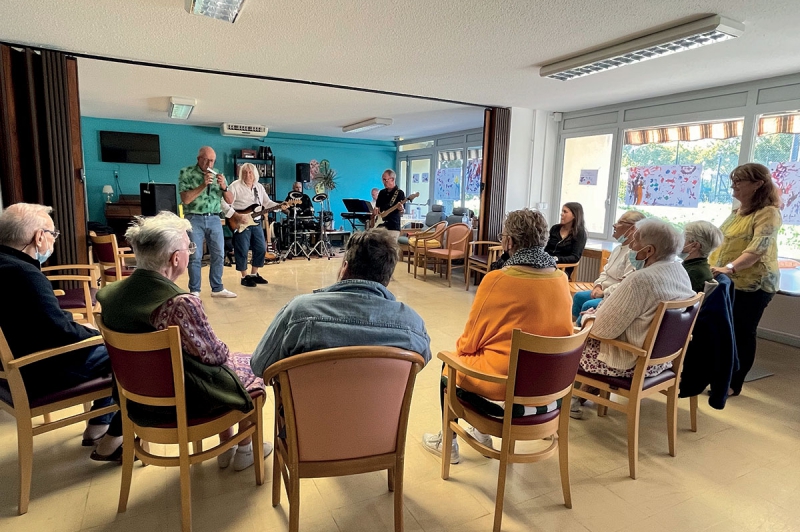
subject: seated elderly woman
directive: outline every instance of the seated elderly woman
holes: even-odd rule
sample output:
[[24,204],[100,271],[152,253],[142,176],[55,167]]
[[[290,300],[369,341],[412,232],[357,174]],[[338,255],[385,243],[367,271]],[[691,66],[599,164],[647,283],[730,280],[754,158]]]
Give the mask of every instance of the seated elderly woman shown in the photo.
[[635,224],[646,217],[643,213],[636,211],[626,211],[613,226],[614,230],[612,236],[621,244],[612,251],[604,268],[595,282],[592,290],[580,291],[573,295],[572,316],[580,324],[581,313],[587,311],[591,308],[597,308],[600,303],[613,292],[626,275],[634,271],[629,260],[629,240],[635,228]]
[[[571,304],[567,276],[556,268],[556,259],[544,251],[548,236],[547,222],[541,213],[527,209],[509,212],[501,236],[501,245],[510,256],[501,269],[489,272],[479,286],[464,330],[456,345],[456,353],[461,363],[487,373],[507,375],[513,329],[521,329],[529,333],[547,336],[569,336],[573,330],[570,314]],[[457,394],[487,415],[502,416],[505,388],[502,384],[488,383],[457,374]],[[422,437],[426,450],[441,456],[442,436],[441,430],[438,434],[428,433]],[[491,436],[485,435],[470,427],[467,432],[484,445],[492,446]],[[519,405],[514,405],[513,415],[517,417],[534,413]],[[460,461],[457,442],[453,442],[450,462],[454,464]],[[443,405],[446,381],[443,377],[440,396]],[[554,402],[548,409],[557,408]]]
[[683,261],[683,265],[689,276],[694,292],[703,292],[705,288],[705,283],[714,279],[708,260],[709,254],[721,244],[723,237],[722,231],[708,221],[694,221],[686,224],[684,228],[684,235],[685,243],[682,252],[678,254]]
[[[639,347],[643,344],[659,303],[689,298],[695,295],[686,271],[674,256],[683,246],[683,237],[676,229],[661,220],[650,218],[638,222],[630,244],[629,260],[636,271],[625,277],[614,292],[595,310],[584,315],[584,322],[594,318],[592,337],[588,340],[580,362],[581,368],[586,372],[616,377],[632,378],[636,363],[636,355],[603,343],[595,338],[616,339]],[[645,377],[652,377],[671,367],[671,362],[647,367]],[[570,415],[576,419],[581,419],[583,412],[579,398],[573,398]]]
[[[191,228],[190,222],[169,212],[163,212],[154,217],[147,218],[139,217],[127,231],[126,236],[137,256],[137,268],[129,278],[106,286],[96,295],[102,306],[102,316],[105,326],[114,331],[133,334],[156,331],[171,326],[179,326],[186,374],[187,397],[194,398],[187,406],[191,417],[216,415],[227,410],[236,409],[244,410],[246,391],[265,387],[262,379],[253,374],[249,366],[250,355],[232,352],[214,333],[206,316],[200,299],[177,286],[174,281],[186,271],[190,257],[196,250],[187,233]],[[252,443],[249,438],[218,457],[219,467],[226,468],[232,460],[236,472],[245,469],[254,463]],[[154,424],[166,412],[146,410],[143,404],[139,416],[147,416]],[[232,438],[232,428],[219,435],[222,441]],[[272,445],[265,441],[263,451],[265,455],[272,451]],[[222,372],[206,369],[212,367],[228,368]],[[214,388],[212,398],[208,388]]]

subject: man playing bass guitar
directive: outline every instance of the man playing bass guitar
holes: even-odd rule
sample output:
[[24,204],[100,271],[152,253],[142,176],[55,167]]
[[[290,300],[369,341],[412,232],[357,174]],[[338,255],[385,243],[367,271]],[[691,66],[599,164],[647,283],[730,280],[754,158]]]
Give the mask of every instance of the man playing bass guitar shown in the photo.
[[[403,191],[396,186],[396,174],[392,169],[386,169],[382,175],[382,180],[385,188],[380,191],[374,205],[373,216],[377,217],[380,213],[389,209],[405,199],[405,195]],[[394,236],[395,240],[399,237],[401,225],[401,216],[404,211],[403,205],[400,206],[387,215],[380,226],[386,229]]]
[[[233,237],[236,269],[241,275],[241,285],[247,287],[254,287],[260,284],[265,284],[269,282],[259,275],[257,270],[265,264],[266,243],[263,230],[260,223],[264,213],[253,214],[252,220],[257,223],[233,232]],[[247,225],[250,221],[251,215],[237,213],[255,204],[264,209],[273,209],[280,206],[284,211],[288,206],[272,201],[263,186],[257,181],[258,171],[252,163],[244,163],[239,170],[239,178],[228,187],[234,198],[232,203],[221,202],[222,211],[226,218],[235,220],[237,225]],[[252,250],[251,274],[247,274],[247,263],[248,253]]]

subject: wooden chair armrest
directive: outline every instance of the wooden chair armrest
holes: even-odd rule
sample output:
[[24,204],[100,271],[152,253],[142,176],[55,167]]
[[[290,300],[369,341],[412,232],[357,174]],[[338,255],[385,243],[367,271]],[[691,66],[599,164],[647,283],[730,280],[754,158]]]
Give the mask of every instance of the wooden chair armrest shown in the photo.
[[51,281],[74,281],[91,282],[93,280],[91,276],[85,275],[75,275],[57,274],[52,275],[46,275],[47,279]]
[[54,289],[53,291],[55,296],[65,296],[65,291],[60,289]]
[[471,241],[469,244],[472,248],[471,254],[474,254],[474,250],[476,246],[481,245],[489,245],[489,251],[491,251],[491,247],[495,246],[499,246],[502,245],[498,242],[494,241]]
[[103,339],[100,335],[83,340],[79,342],[56,348],[42,350],[23,357],[13,359],[7,363],[9,368],[19,368],[43,360],[65,353],[103,344]]
[[557,268],[563,270],[567,268],[573,268],[578,267],[579,263],[557,263]]
[[460,363],[454,353],[446,351],[437,353],[437,357],[450,367],[454,368],[459,372],[463,374],[483,381],[501,384],[505,385],[508,379],[507,376],[485,373],[464,365]]
[[97,266],[96,264],[68,264],[64,265],[61,265],[42,267],[41,270],[43,273],[59,271],[66,270],[85,270],[89,271],[96,270]]
[[119,253],[123,253],[125,252],[132,251],[132,248],[130,247],[118,247],[117,249]]
[[135,254],[131,253],[120,253],[119,256],[124,259],[131,258],[131,259],[135,259],[136,258]]
[[613,339],[599,338],[595,336],[590,334],[590,338],[594,338],[607,345],[616,347],[640,357],[644,357],[647,355],[647,351],[628,343]]

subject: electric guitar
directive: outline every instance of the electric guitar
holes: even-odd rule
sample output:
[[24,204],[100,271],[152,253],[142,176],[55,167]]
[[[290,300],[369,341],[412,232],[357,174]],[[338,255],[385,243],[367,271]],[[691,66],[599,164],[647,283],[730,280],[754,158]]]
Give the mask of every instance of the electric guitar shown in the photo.
[[286,208],[290,206],[300,204],[303,199],[292,200],[290,199],[278,205],[268,208],[264,208],[259,204],[253,204],[244,209],[236,209],[236,213],[247,215],[245,222],[239,222],[232,217],[225,220],[231,231],[236,232],[240,232],[250,227],[258,224],[253,221],[253,214],[260,216],[272,212]]
[[384,211],[380,212],[377,216],[373,216],[373,218],[370,224],[370,228],[377,227],[384,223],[384,218],[393,212],[406,202],[411,201],[419,196],[420,192],[416,192],[411,194],[411,195],[400,201]]

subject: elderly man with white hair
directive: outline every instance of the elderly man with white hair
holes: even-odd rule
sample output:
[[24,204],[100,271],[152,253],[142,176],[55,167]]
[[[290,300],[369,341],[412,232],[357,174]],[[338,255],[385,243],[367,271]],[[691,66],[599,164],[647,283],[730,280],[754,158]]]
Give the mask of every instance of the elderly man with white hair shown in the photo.
[[[18,358],[41,350],[61,347],[97,336],[99,331],[74,322],[71,314],[61,310],[49,281],[41,271],[41,266],[52,254],[59,234],[50,215],[51,207],[36,204],[18,203],[8,206],[0,215],[0,277],[3,281],[6,305],[0,305],[0,326],[13,355]],[[108,354],[104,345],[62,354],[27,366],[21,370],[26,389],[31,399],[72,387],[96,378],[110,375],[111,371]],[[83,435],[83,445],[92,446],[106,433],[115,414],[108,414],[91,419]],[[113,401],[108,397],[94,402],[93,410],[110,405]]]
[[685,244],[682,251],[679,255],[688,274],[694,291],[703,293],[706,283],[714,278],[707,257],[721,244],[723,237],[722,231],[709,221],[694,221],[686,224],[684,228]]
[[[695,295],[688,275],[680,262],[676,261],[676,253],[683,248],[684,241],[682,235],[667,223],[657,219],[649,218],[638,222],[630,244],[629,261],[636,271],[629,274],[595,312],[584,314],[584,322],[589,319],[595,319],[592,335],[598,338],[615,339],[642,347],[659,302],[687,299]],[[580,362],[581,369],[589,373],[626,378],[632,378],[636,362],[636,355],[591,338],[587,343]],[[652,377],[671,367],[671,363],[648,366],[645,376]],[[574,398],[571,405],[571,417],[581,419],[583,413],[579,399]]]

